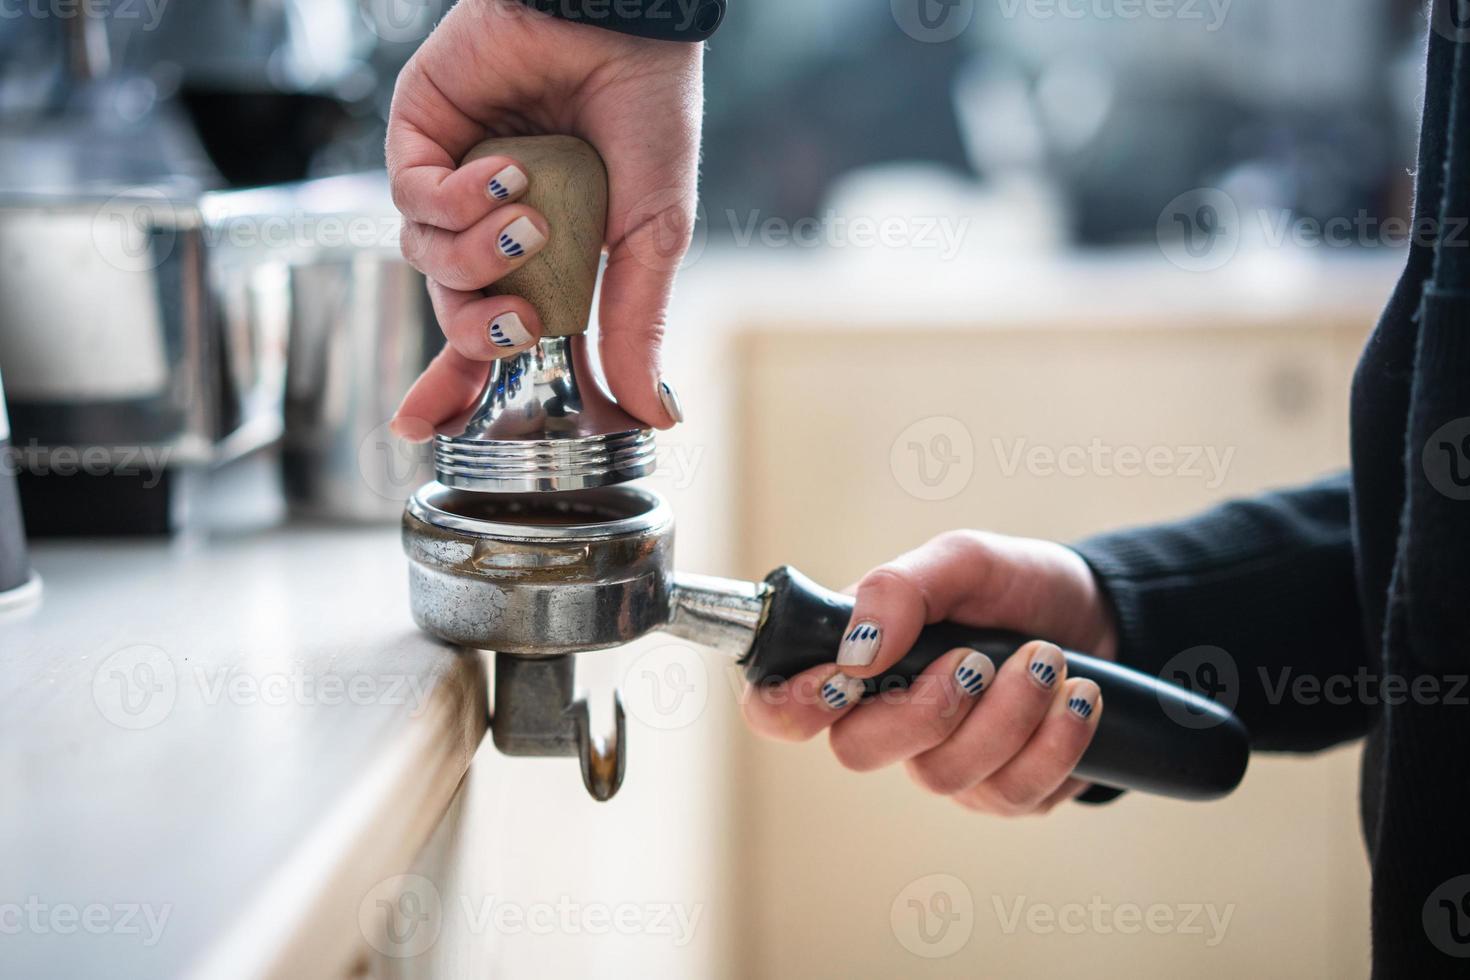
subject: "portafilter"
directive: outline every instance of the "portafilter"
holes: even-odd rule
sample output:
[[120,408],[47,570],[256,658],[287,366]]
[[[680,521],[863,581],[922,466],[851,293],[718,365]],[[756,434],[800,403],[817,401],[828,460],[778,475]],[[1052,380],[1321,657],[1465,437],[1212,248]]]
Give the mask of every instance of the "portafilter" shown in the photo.
[[[409,563],[412,614],[421,628],[446,642],[496,653],[493,741],[507,755],[579,757],[586,789],[599,801],[611,798],[624,776],[626,733],[621,702],[615,697],[615,730],[608,739],[594,738],[574,684],[574,655],[615,648],[659,630],[731,657],[754,685],[770,685],[832,661],[853,613],[853,598],[827,590],[786,566],[757,584],[674,572],[674,520],[667,502],[647,489],[622,484],[647,472],[652,460],[652,435],[615,407],[585,371],[580,352],[600,252],[606,194],[605,172],[590,146],[564,137],[488,141],[471,154],[504,153],[522,159],[536,177],[527,199],[545,215],[553,230],[549,247],[496,286],[532,300],[549,329],[536,349],[497,363],[476,409],[437,436],[436,481],[419,489],[406,506],[401,535]],[[1074,776],[1101,785],[1187,799],[1212,799],[1232,791],[1244,775],[1249,753],[1248,732],[1228,709],[1171,683],[1082,653],[1066,652],[1068,675],[1096,681],[1107,707]],[[910,651],[884,675],[865,682],[868,697],[906,687],[935,659],[957,646],[983,651],[1000,667],[1028,637],[944,621],[926,626]]]

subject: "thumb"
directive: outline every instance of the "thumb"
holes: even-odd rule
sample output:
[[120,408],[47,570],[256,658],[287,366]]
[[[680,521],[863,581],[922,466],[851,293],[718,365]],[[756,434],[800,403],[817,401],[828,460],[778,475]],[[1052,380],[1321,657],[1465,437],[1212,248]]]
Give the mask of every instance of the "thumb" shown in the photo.
[[1011,630],[1109,658],[1116,645],[1116,630],[1086,563],[1073,551],[1055,543],[970,531],[950,531],[868,573],[856,587],[854,611],[837,654],[837,662],[850,676],[866,678],[885,673],[909,651],[924,626],[944,620]]
[[677,391],[661,370],[661,352],[675,276],[692,240],[694,222],[692,190],[674,187],[649,193],[624,212],[610,214],[610,248],[603,282],[599,313],[601,362],[612,393],[624,410],[656,428],[667,428],[683,420],[683,414]]

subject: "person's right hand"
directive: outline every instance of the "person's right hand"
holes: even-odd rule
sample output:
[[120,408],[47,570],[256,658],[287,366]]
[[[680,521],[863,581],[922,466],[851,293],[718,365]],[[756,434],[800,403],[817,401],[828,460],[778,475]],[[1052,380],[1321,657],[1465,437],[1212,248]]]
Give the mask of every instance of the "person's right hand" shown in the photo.
[[[750,687],[744,700],[744,715],[754,732],[781,740],[804,740],[829,728],[831,749],[843,766],[862,772],[901,762],[920,786],[975,810],[1011,816],[1045,811],[1088,788],[1070,775],[1090,743],[1105,706],[1094,681],[1067,677],[1061,646],[1105,660],[1115,659],[1118,640],[1112,614],[1089,567],[1078,554],[1057,543],[970,531],[951,531],[869,572],[855,588],[856,605],[833,664],[811,669],[776,687]],[[1029,642],[997,668],[985,654],[960,648],[939,657],[904,692],[886,692],[861,704],[862,679],[882,675],[907,653],[925,625],[946,620],[976,626],[1003,628],[1054,642]]]
[[[486,297],[479,291],[530,259],[555,230],[533,209],[515,202],[538,177],[504,156],[459,163],[472,147],[489,136],[562,134],[583,137],[599,151],[608,167],[610,194],[599,324],[601,363],[613,394],[626,411],[650,425],[664,429],[681,420],[681,403],[659,369],[659,355],[674,276],[692,238],[702,99],[702,45],[641,39],[533,12],[516,0],[461,0],[402,69],[395,92],[388,126],[387,163],[395,203],[404,216],[402,247],[406,259],[429,278],[431,298],[448,343],[401,404],[392,429],[406,440],[427,440],[436,426],[466,409],[479,394],[492,360],[531,346],[542,332],[538,312],[516,297]],[[502,248],[506,234],[515,247]]]

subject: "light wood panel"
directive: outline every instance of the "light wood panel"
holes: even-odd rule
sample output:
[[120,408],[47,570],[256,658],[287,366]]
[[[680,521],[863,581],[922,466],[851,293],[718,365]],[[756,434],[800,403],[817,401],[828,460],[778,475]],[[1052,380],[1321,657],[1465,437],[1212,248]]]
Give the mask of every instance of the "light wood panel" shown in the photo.
[[[743,361],[744,471],[754,475],[743,498],[741,569],[751,575],[787,560],[832,583],[850,582],[868,567],[949,527],[973,526],[1066,540],[1102,528],[1187,514],[1215,500],[1310,478],[1346,463],[1348,380],[1370,316],[1328,321],[1199,318],[1186,329],[1166,321],[988,323],[971,331],[897,323],[881,333],[773,321],[754,328]],[[1010,822],[978,817],[920,793],[897,770],[863,777],[839,769],[821,740],[803,747],[742,741],[741,869],[743,973],[765,977],[936,976],[1366,976],[1368,878],[1356,817],[1356,747],[1304,760],[1257,758],[1242,790],[1220,804],[1190,805],[1131,796],[1101,810],[1071,807],[1044,820]],[[1091,466],[1072,476],[1010,465],[1017,440],[1058,451],[1097,440],[1109,447],[1200,447],[1231,456],[1222,473],[1122,476]],[[929,960],[906,949],[890,915],[904,915],[916,881],[938,873],[962,880],[973,902],[969,939],[950,957]],[[914,496],[914,473],[890,458],[896,438],[935,416],[958,420],[941,431],[968,435],[973,476],[961,492],[935,501]],[[1218,942],[1180,928],[1124,934],[1128,914],[1070,933],[1060,926],[1006,929],[1019,903],[1065,916],[1090,904],[1170,908],[1178,921],[1195,905],[1231,916]]]

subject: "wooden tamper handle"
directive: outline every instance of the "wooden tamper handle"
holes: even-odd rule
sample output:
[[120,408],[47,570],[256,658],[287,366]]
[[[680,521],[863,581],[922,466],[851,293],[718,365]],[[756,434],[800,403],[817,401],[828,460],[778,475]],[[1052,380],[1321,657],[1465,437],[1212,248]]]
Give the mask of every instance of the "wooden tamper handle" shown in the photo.
[[518,162],[529,178],[529,188],[522,201],[541,212],[550,226],[549,240],[541,252],[485,290],[486,295],[514,295],[526,299],[541,317],[544,337],[567,337],[587,332],[606,225],[608,185],[606,167],[596,150],[583,140],[568,135],[492,138],[479,144],[463,159],[465,163],[492,155],[508,156]]

